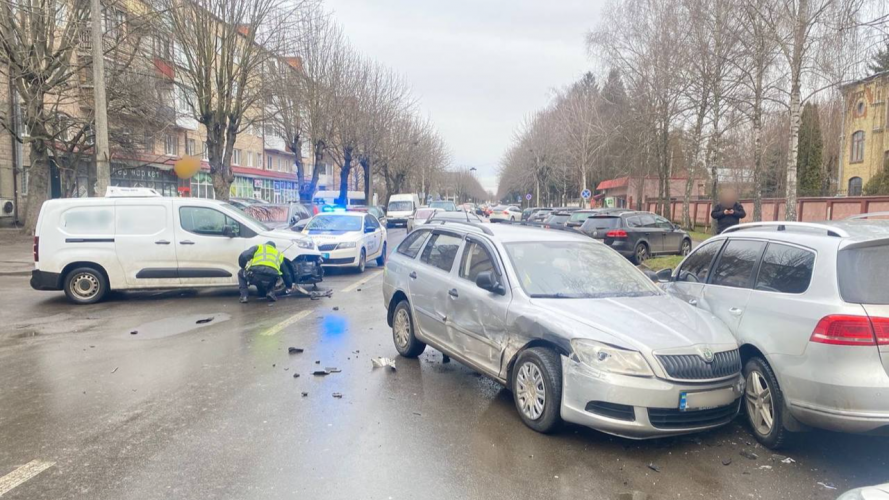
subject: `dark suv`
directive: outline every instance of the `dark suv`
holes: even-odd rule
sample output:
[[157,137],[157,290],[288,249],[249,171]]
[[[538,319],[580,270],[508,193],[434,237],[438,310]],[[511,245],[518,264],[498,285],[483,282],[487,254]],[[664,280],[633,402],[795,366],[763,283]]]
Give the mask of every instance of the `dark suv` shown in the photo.
[[581,227],[580,231],[595,239],[602,241],[638,265],[652,255],[674,254],[687,255],[692,250],[692,240],[687,233],[663,217],[647,212],[628,211],[620,213],[598,214],[588,218]]

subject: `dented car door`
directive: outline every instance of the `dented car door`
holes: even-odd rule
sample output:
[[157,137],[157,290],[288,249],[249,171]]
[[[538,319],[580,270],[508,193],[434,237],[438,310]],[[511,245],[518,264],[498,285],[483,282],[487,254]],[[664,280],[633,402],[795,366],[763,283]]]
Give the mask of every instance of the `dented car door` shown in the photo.
[[458,267],[452,277],[448,294],[448,327],[453,349],[467,360],[494,376],[499,374],[502,353],[506,343],[507,331],[507,317],[511,294],[506,286],[503,287],[505,294],[496,293],[483,289],[476,285],[476,277],[483,272],[493,272],[501,282],[505,279],[502,274],[496,251],[480,239],[469,236],[464,244]]

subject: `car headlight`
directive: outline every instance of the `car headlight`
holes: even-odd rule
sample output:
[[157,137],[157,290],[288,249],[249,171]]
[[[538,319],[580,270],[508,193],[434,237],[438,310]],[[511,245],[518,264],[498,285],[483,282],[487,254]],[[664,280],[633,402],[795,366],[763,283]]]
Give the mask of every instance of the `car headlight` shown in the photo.
[[640,352],[617,348],[593,341],[582,339],[571,339],[571,346],[578,360],[584,364],[595,369],[617,374],[644,377],[651,377],[655,375]]
[[310,249],[314,249],[314,244],[312,240],[310,239],[298,239],[300,240],[295,240],[296,245],[300,248],[312,250]]
[[342,242],[337,245],[337,249],[341,249],[354,248],[356,247],[356,242]]

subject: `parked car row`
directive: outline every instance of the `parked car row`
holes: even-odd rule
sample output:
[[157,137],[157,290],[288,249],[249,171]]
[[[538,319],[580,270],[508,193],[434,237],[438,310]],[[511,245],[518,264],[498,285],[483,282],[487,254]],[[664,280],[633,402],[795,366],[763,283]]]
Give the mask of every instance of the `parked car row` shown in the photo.
[[[889,265],[889,222],[860,219],[826,224],[784,223],[744,224],[706,242],[688,255],[676,270],[647,275],[623,259],[609,238],[587,238],[575,231],[549,231],[534,225],[427,224],[414,230],[392,254],[384,277],[383,296],[395,347],[402,356],[416,357],[429,345],[510,388],[519,416],[528,427],[541,432],[554,432],[564,420],[616,435],[639,439],[689,433],[725,425],[743,409],[755,438],[766,447],[779,448],[790,432],[814,427],[846,432],[886,432],[889,428]],[[646,227],[638,211],[590,216],[606,232]]]

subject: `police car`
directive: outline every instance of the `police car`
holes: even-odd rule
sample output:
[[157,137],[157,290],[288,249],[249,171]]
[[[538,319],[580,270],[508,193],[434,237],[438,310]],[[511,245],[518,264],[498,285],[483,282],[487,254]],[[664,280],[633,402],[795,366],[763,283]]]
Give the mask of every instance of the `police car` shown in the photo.
[[378,266],[384,266],[387,252],[387,231],[373,215],[356,212],[335,211],[317,215],[310,220],[302,232],[314,240],[316,246],[322,255],[324,266],[341,267],[351,267],[360,272],[364,271],[368,259],[375,259]]

